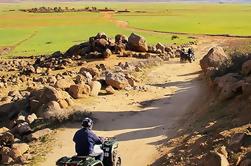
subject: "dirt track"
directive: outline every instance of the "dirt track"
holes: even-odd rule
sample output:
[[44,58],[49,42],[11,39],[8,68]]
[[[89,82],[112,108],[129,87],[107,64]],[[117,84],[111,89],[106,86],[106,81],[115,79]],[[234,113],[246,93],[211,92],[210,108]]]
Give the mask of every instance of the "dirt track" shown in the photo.
[[[91,101],[83,101],[82,105],[86,108],[88,108],[94,112],[94,115],[98,120],[94,127],[96,133],[101,136],[106,137],[116,137],[120,142],[120,151],[123,161],[123,165],[128,166],[138,165],[143,166],[152,164],[159,156],[160,148],[165,139],[175,134],[181,125],[179,122],[186,121],[189,117],[190,107],[204,92],[203,83],[199,78],[200,70],[198,58],[197,61],[191,64],[181,64],[178,59],[173,60],[163,65],[156,67],[147,74],[147,78],[145,84],[149,85],[149,90],[146,92],[120,92],[115,95],[109,96],[100,96]],[[74,155],[74,146],[72,139],[75,132],[80,126],[80,124],[68,124],[58,130],[56,137],[56,143],[51,152],[46,156],[46,160],[40,165],[54,165],[56,160],[61,157]],[[210,47],[214,45],[212,42],[205,42],[200,44],[196,50],[196,55],[203,55]]]

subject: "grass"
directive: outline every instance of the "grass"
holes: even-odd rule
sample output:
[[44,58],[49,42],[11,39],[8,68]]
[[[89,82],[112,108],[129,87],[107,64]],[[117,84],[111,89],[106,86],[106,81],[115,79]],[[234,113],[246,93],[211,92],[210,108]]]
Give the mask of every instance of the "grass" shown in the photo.
[[[251,24],[251,5],[220,5],[216,4],[212,5],[208,4],[203,5],[199,4],[183,4],[161,3],[125,3],[91,2],[54,3],[45,3],[35,2],[37,3],[23,2],[25,3],[0,4],[0,47],[14,46],[14,50],[7,56],[24,56],[48,54],[59,50],[64,51],[73,45],[88,40],[89,37],[99,32],[106,32],[109,36],[114,36],[119,33],[128,35],[132,32],[136,32],[145,37],[149,44],[154,44],[161,42],[166,44],[173,43],[181,44],[193,40],[186,36],[178,35],[178,38],[172,39],[172,34],[160,34],[148,32],[132,30],[125,28],[121,28],[103,17],[102,14],[82,12],[74,13],[51,13],[50,14],[42,13],[38,14],[21,12],[17,9],[22,9],[45,6],[56,7],[54,6],[81,8],[88,6],[95,6],[99,8],[109,7],[115,9],[127,9],[135,12],[120,14],[116,14],[115,18],[129,22],[129,26],[151,30],[199,33],[227,33],[245,35],[250,34]],[[147,11],[147,13],[137,13],[138,10],[143,11]],[[16,11],[8,11],[13,9]]]
[[[89,39],[89,37],[94,35],[99,32],[105,32],[109,35],[114,36],[119,33],[128,35],[133,31],[131,31],[117,27],[116,25],[103,18],[102,14],[94,13],[81,12],[75,13],[52,13],[48,14],[44,13],[37,14],[31,13],[26,13],[18,11],[5,11],[11,9],[16,9],[32,7],[27,4],[22,4],[19,6],[7,6],[5,9],[5,5],[1,6],[0,7],[1,10],[0,15],[1,20],[0,25],[0,46],[16,46],[14,50],[8,56],[25,56],[45,54],[49,54],[55,51],[59,50],[64,51],[73,45]],[[155,35],[151,33],[139,33],[146,37],[150,44],[156,43],[159,41],[164,43],[175,42],[177,43],[186,42],[190,40],[185,37],[175,40],[171,40],[171,35]]]
[[176,4],[164,4],[157,10],[156,8],[159,6],[153,6],[152,12],[142,13],[138,13],[118,14],[117,17],[119,20],[123,20],[128,22],[130,26],[150,30],[155,30],[171,32],[182,32],[200,34],[219,34],[246,35],[251,35],[251,5],[247,4],[242,5],[240,4]]

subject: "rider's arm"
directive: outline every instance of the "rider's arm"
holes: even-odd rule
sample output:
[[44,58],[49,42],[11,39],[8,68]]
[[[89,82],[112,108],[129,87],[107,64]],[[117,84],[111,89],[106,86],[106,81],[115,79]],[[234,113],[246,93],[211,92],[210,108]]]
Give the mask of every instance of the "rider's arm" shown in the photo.
[[104,140],[100,137],[99,137],[94,133],[92,131],[92,137],[95,143],[98,144],[103,144]]

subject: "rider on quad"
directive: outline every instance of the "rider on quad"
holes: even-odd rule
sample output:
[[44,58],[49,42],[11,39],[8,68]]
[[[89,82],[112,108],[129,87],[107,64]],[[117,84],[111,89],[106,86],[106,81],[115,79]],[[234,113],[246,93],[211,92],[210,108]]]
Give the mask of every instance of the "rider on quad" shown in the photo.
[[102,144],[104,143],[104,139],[100,137],[96,136],[92,130],[93,125],[93,121],[89,118],[85,118],[82,122],[82,128],[78,130],[75,134],[73,138],[73,140],[75,143],[75,150],[77,154],[77,156],[96,156],[96,159],[103,161],[104,156],[104,152],[101,148]]
[[191,48],[188,49],[188,54],[191,60],[194,61],[195,61],[195,57],[194,50]]

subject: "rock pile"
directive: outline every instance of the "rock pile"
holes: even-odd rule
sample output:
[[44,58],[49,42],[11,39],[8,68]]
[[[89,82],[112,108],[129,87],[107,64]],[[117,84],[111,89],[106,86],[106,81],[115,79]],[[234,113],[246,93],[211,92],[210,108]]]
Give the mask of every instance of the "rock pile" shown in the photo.
[[149,46],[146,41],[142,36],[132,33],[128,38],[124,35],[119,34],[115,36],[115,39],[110,38],[104,33],[98,33],[96,36],[90,37],[88,42],[86,42],[70,47],[64,54],[58,51],[54,53],[49,57],[43,57],[37,59],[34,65],[35,68],[39,67],[47,69],[47,68],[54,69],[65,69],[65,66],[73,65],[75,60],[79,60],[89,58],[93,59],[98,58],[108,58],[113,55],[119,56],[130,57],[142,58],[146,59],[152,56],[158,56],[164,60],[168,62],[169,58],[179,57],[180,53],[181,47],[177,47],[175,46],[169,47],[159,43],[155,46]]
[[[201,67],[207,80],[209,80],[210,85],[216,92],[216,101],[223,106],[216,109],[216,115],[209,118],[216,118],[217,120],[206,126],[199,132],[197,131],[184,140],[183,148],[186,147],[184,152],[188,152],[193,155],[189,155],[188,153],[178,155],[174,157],[170,157],[170,162],[177,162],[180,157],[184,158],[182,162],[189,161],[191,165],[218,165],[222,166],[235,165],[241,166],[250,165],[251,161],[250,150],[251,149],[250,116],[247,112],[250,110],[251,82],[250,76],[251,72],[251,56],[247,54],[236,57],[226,55],[226,54],[221,47],[214,47],[207,53],[200,62]],[[210,108],[213,107],[216,102],[210,104]]]
[[34,113],[29,115],[20,113],[15,115],[11,116],[11,120],[9,123],[9,129],[5,127],[0,128],[0,163],[9,165],[20,164],[22,165],[27,163],[27,161],[31,159],[32,156],[29,153],[29,145],[26,143],[28,142],[36,140],[49,134],[52,132],[49,128],[46,129],[35,131],[30,127],[38,120],[36,115]]
[[0,71],[8,72],[11,71],[18,71],[22,69],[27,67],[27,66],[31,65],[31,62],[21,59],[15,59],[13,60],[1,60],[0,63]]
[[[250,165],[251,153],[250,149],[251,145],[251,134],[249,130],[250,125],[246,125],[246,126],[238,128],[234,128],[230,130],[224,130],[218,133],[210,128],[205,127],[204,130],[206,129],[209,133],[197,132],[193,133],[189,135],[182,141],[182,145],[176,148],[172,152],[167,155],[167,165],[201,165],[210,166],[214,165],[223,166],[235,165],[240,166],[246,166]],[[171,139],[167,144],[172,144],[176,142],[176,139]]]
[[[250,87],[251,81],[249,77],[250,77],[251,65],[250,60],[243,62],[242,67],[233,72],[228,72],[223,70],[228,70],[228,65],[234,65],[236,64],[231,64],[231,59],[225,53],[222,48],[218,47],[216,47],[211,49],[210,50],[203,58],[200,62],[201,67],[205,75],[211,86],[215,87],[219,95],[218,95],[220,100],[224,100],[232,98],[238,95],[243,95],[247,97],[251,95]],[[219,73],[223,71],[227,74],[222,74],[219,76],[215,76],[217,72]]]
[[86,7],[82,9],[71,8],[67,7],[64,8],[60,7],[44,7],[43,5],[43,7],[27,9],[20,9],[20,11],[32,13],[55,13],[72,12],[115,12],[115,10],[106,8],[100,9],[99,9],[96,7]]

